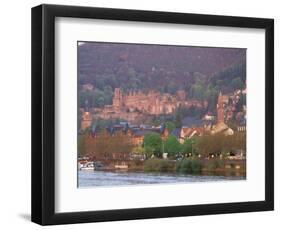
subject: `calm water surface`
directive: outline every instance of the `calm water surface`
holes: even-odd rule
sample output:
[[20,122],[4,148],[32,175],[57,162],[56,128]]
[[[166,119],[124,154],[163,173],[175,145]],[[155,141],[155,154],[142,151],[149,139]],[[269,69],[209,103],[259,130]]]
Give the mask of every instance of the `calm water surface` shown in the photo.
[[149,184],[153,184],[176,183],[186,183],[205,182],[218,181],[239,180],[243,180],[246,178],[243,176],[225,176],[203,175],[182,175],[178,174],[158,173],[129,172],[125,171],[116,171],[112,172],[106,171],[78,171],[78,187],[103,186],[119,186],[126,185]]

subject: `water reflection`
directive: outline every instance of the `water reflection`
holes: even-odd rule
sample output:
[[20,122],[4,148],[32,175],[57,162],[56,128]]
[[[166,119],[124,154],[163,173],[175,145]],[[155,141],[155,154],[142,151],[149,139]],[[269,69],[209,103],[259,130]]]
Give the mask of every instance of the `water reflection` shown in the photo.
[[217,173],[218,175],[211,174],[206,173],[198,175],[175,174],[163,173],[147,173],[139,172],[117,171],[78,171],[78,187],[103,186],[115,186],[130,185],[153,184],[176,183],[185,183],[206,182],[217,181],[240,180],[244,180],[247,178],[243,175],[237,174],[236,172],[224,174],[224,175]]

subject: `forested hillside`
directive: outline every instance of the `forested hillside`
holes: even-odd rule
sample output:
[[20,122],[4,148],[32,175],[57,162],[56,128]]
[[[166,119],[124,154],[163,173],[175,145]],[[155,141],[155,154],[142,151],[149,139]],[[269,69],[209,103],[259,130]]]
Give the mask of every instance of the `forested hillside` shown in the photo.
[[246,77],[246,49],[220,48],[213,48],[170,46],[147,45],[101,43],[85,43],[78,47],[78,62],[79,72],[78,80],[80,85],[87,83],[94,84],[95,90],[89,94],[80,92],[80,103],[84,103],[86,97],[93,107],[101,107],[105,104],[111,103],[114,88],[120,87],[124,90],[139,89],[143,90],[156,89],[162,92],[166,92],[174,94],[178,89],[184,89],[190,98],[205,99],[209,101],[211,107],[213,107],[219,90],[225,93],[233,92],[236,89],[244,88]]

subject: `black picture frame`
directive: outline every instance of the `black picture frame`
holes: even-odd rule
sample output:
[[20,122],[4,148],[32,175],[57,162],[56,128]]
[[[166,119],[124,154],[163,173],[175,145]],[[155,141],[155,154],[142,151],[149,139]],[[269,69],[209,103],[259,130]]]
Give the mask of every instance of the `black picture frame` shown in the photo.
[[[274,19],[269,19],[225,16],[147,11],[101,8],[54,5],[40,5],[32,8],[32,210],[32,221],[42,225],[64,224],[92,222],[124,220],[150,218],[155,218],[217,214],[274,210],[274,204]],[[55,45],[55,17],[62,17],[117,20],[162,23],[205,25],[265,29],[265,77],[266,107],[265,152],[265,201],[211,204],[181,206],[146,208],[65,213],[55,213]]]

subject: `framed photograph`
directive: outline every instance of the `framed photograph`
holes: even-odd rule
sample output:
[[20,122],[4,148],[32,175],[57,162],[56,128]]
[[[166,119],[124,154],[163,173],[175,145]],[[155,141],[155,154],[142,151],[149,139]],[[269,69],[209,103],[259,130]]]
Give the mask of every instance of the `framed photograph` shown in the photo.
[[269,19],[116,9],[50,5],[40,5],[32,9],[32,221],[44,225],[170,217],[274,210],[274,20]]

